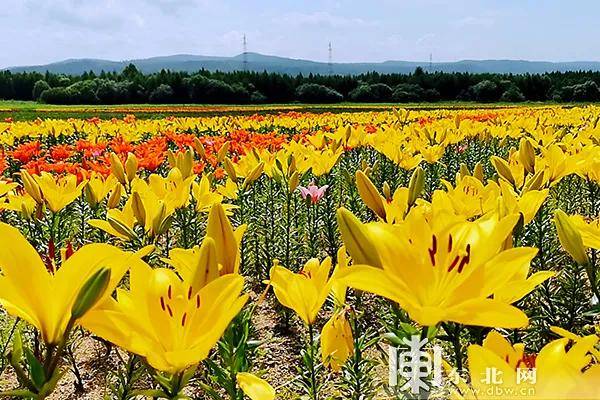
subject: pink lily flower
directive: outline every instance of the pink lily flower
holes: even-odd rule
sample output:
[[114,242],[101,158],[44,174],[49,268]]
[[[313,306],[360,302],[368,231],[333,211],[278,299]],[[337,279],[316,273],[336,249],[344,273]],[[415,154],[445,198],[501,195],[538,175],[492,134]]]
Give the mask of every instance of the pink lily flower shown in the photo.
[[326,185],[319,187],[312,182],[307,186],[309,187],[305,187],[299,186],[298,188],[300,191],[302,198],[305,199],[309,197],[312,203],[312,204],[316,204],[321,198],[323,198],[328,187],[328,185]]

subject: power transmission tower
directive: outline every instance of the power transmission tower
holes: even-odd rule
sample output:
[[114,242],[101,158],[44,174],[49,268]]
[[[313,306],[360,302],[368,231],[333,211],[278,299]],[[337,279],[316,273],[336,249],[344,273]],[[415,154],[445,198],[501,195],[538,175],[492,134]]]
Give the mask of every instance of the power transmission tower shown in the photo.
[[429,71],[431,72],[433,71],[432,64],[432,53],[430,53],[429,62]]
[[245,33],[243,36],[243,70],[246,71],[248,70],[247,48],[247,41]]
[[328,49],[328,73],[329,75],[333,75],[333,70],[332,51],[332,46],[331,42],[329,42]]

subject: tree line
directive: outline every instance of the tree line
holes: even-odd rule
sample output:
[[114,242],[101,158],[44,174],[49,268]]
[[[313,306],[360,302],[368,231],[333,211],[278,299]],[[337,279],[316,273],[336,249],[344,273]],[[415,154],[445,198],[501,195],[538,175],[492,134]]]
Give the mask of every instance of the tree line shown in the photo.
[[164,70],[157,73],[143,74],[131,63],[121,72],[86,73],[76,76],[49,73],[0,71],[0,99],[13,100],[32,100],[52,104],[116,104],[139,103],[207,103],[217,104],[240,103],[284,103],[295,102],[318,103],[332,103],[344,101],[361,102],[432,102],[441,101],[514,102],[531,101],[584,102],[600,100],[600,72],[589,71],[555,72],[540,74],[474,74],[463,72],[428,72],[419,67],[412,74],[382,74],[374,72],[357,75],[290,75],[277,73],[240,71],[232,72],[214,72],[202,70],[194,74]]

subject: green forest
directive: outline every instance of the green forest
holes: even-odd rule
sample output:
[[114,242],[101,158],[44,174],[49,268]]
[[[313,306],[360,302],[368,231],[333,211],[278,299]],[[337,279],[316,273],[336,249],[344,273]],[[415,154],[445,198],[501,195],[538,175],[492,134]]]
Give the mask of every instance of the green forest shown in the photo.
[[157,73],[143,74],[131,63],[121,72],[86,73],[76,76],[48,73],[28,72],[14,73],[7,71],[0,71],[0,99],[36,101],[51,104],[129,104],[133,103],[182,104],[190,103],[197,104],[306,103],[367,102],[412,102],[471,101],[488,103],[499,102],[549,101],[562,102],[592,102],[600,100],[600,72],[590,71],[556,72],[540,74],[476,74],[466,73],[428,72],[419,67],[412,74],[391,74],[369,73],[357,75],[291,75],[275,73],[242,71],[230,72],[213,72],[202,70],[194,74],[164,70]]

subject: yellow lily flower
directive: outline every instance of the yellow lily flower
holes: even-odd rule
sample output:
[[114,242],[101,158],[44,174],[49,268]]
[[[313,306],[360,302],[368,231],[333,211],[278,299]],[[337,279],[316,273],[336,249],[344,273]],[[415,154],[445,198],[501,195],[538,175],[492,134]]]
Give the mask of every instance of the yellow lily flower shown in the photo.
[[168,209],[178,209],[184,207],[188,204],[190,197],[191,185],[195,178],[195,175],[191,175],[184,179],[182,174],[178,168],[172,168],[169,172],[166,178],[164,178],[157,174],[152,174],[148,179],[148,186],[156,195],[160,199],[166,203]]
[[376,187],[365,173],[357,169],[355,177],[358,192],[364,203],[380,218],[384,220],[386,219],[386,210],[384,206],[385,199],[380,194]]
[[[594,335],[581,338],[568,347],[570,340],[566,338],[555,340],[544,346],[537,355],[525,353],[523,344],[518,344],[513,346],[497,332],[491,331],[481,346],[472,344],[468,349],[468,364],[473,388],[461,393],[462,398],[477,399],[499,399],[503,398],[520,399],[556,399],[560,398],[587,399],[597,399],[600,394],[597,383],[600,373],[600,365],[591,361],[594,347],[599,338]],[[535,379],[527,373],[535,367]]]
[[554,221],[560,242],[563,248],[572,256],[575,261],[581,265],[588,265],[589,261],[586,250],[580,230],[574,222],[577,220],[572,220],[563,210],[555,210],[554,215]]
[[343,246],[338,249],[337,254],[337,264],[335,268],[332,276],[332,280],[331,293],[336,304],[336,305],[341,307],[346,304],[346,297],[347,287],[343,281],[337,279],[337,275],[349,268],[349,264],[350,260],[347,254],[346,250],[344,246]]
[[85,190],[86,198],[89,204],[93,207],[102,202],[115,187],[119,182],[113,175],[109,175],[105,180],[102,176],[95,174],[88,181]]
[[194,283],[194,287],[202,287],[220,276],[232,273],[238,273],[239,268],[241,239],[246,226],[239,227],[234,231],[220,204],[215,204],[209,216],[207,235],[203,240],[201,246],[196,246],[191,249],[174,248],[169,253],[169,258],[162,260],[174,267],[183,279]]
[[567,217],[575,229],[580,233],[584,247],[596,249],[600,249],[600,219],[596,219],[591,221],[586,221],[583,216],[579,215],[572,215]]
[[105,244],[92,244],[84,246],[67,259],[54,274],[48,272],[44,263],[36,251],[16,229],[4,223],[0,223],[0,236],[11,246],[0,246],[0,302],[9,313],[27,321],[39,330],[45,343],[57,345],[62,339],[71,315],[71,309],[81,288],[92,275],[104,267],[111,270],[110,282],[104,296],[106,298],[110,295],[128,268],[139,260],[136,255],[124,252],[116,247]]
[[314,176],[318,177],[330,172],[337,162],[344,149],[340,148],[335,152],[330,149],[327,149],[323,151],[314,151],[310,153],[310,161],[312,169]]
[[[503,286],[526,268],[538,251],[533,248],[516,248],[502,251],[502,245],[518,221],[518,216],[512,215],[499,220],[495,218],[480,219],[474,222],[454,222],[435,219],[430,223],[421,212],[410,212],[403,224],[393,226],[381,223],[373,224],[377,229],[370,229],[363,224],[339,224],[344,242],[350,237],[370,237],[369,248],[377,253],[375,257],[383,266],[355,265],[340,274],[339,278],[344,280],[351,287],[380,295],[396,302],[407,311],[410,317],[423,326],[433,326],[445,320],[470,325],[504,327],[525,327],[528,323],[528,318],[522,311],[497,299],[490,298],[498,288]],[[349,215],[340,211],[340,219],[347,219]],[[347,246],[352,257],[356,260],[352,248]]]
[[18,184],[14,183],[7,182],[2,180],[0,180],[0,198],[10,193],[16,188],[18,187]]
[[324,326],[321,333],[321,348],[323,364],[330,367],[334,372],[339,372],[342,366],[346,361],[354,352],[354,345],[351,327],[343,311],[334,314]]
[[131,268],[130,279],[130,290],[117,290],[117,299],[109,298],[82,319],[82,325],[95,334],[133,353],[145,358],[150,366],[159,371],[175,374],[183,371],[205,359],[232,320],[239,312],[247,301],[248,295],[241,295],[245,279],[239,275],[232,274],[218,278],[200,288],[194,288],[194,283],[187,280],[181,280],[173,270],[162,268],[154,269],[144,263],[138,263]]
[[554,144],[546,148],[541,149],[543,156],[536,159],[536,170],[544,170],[544,181],[548,183],[551,186],[557,184],[562,178],[578,171],[581,161],[575,156],[565,153],[559,145]]
[[245,394],[252,400],[271,400],[275,399],[276,393],[274,388],[266,381],[250,373],[243,372],[236,375],[236,379],[237,383]]
[[28,194],[35,200],[37,204],[43,205],[44,201],[40,187],[34,178],[25,170],[21,170],[20,175],[23,183],[23,187]]
[[187,179],[188,177],[192,176],[194,168],[194,154],[191,148],[187,148],[189,149],[184,152],[180,152],[175,155],[173,152],[169,151],[168,154],[168,162],[172,168],[177,168],[181,173],[183,179]]
[[446,192],[437,189],[433,194],[432,199],[432,206],[435,208],[447,208],[447,205],[451,205],[456,215],[469,219],[483,215],[496,204],[496,200],[499,195],[498,185],[490,184],[484,185],[479,179],[468,175],[461,178],[457,177],[456,187],[444,180],[440,180],[446,187]]
[[225,209],[220,203],[216,203],[210,209],[206,231],[206,236],[213,239],[215,244],[216,260],[220,265],[222,269],[221,274],[239,273],[238,272],[241,259],[240,250],[242,238],[247,226],[245,224],[240,226],[234,230],[230,222],[225,213]]
[[325,302],[330,291],[331,283],[329,276],[331,268],[331,258],[328,257],[322,262],[315,258],[311,259],[307,262],[299,273],[295,273],[279,265],[275,265],[271,268],[270,275],[270,283],[273,287],[275,295],[281,304],[295,311],[302,320],[308,325],[312,325],[316,321],[316,317],[322,306]]
[[14,211],[20,213],[24,218],[29,219],[32,217],[36,209],[37,202],[26,192],[22,194],[14,194],[16,195],[9,194],[4,200],[4,202],[0,202],[0,210],[4,209]]
[[231,179],[227,179],[224,185],[220,185],[216,187],[216,192],[223,196],[223,197],[228,199],[233,200],[237,199],[238,195],[238,191],[239,189],[237,184]]
[[503,205],[508,213],[520,213],[523,217],[523,224],[526,225],[532,221],[543,204],[548,195],[548,189],[540,190],[530,190],[518,195],[512,187],[505,180],[499,180],[499,187]]
[[[199,212],[208,212],[214,204],[223,202],[224,195],[212,190],[210,180],[207,175],[203,175],[201,178],[199,183],[193,182],[192,187],[192,194],[196,202],[196,210]],[[223,206],[229,216],[232,209],[236,207],[235,205],[225,204]]]
[[137,179],[132,182],[132,194],[130,200],[134,215],[138,223],[144,227],[144,231],[151,237],[155,237],[163,233],[169,228],[171,217],[175,210],[172,203],[170,204],[160,198],[155,192],[151,190],[149,186],[146,182]]
[[77,182],[77,177],[74,175],[68,175],[62,178],[58,178],[46,172],[42,172],[41,175],[34,177],[35,182],[38,184],[44,199],[50,210],[55,213],[58,212],[71,203],[80,195],[87,182],[84,181],[78,185]]
[[125,204],[122,210],[114,209],[109,209],[107,212],[107,220],[95,219],[88,220],[89,225],[102,230],[111,235],[118,238],[123,241],[129,241],[137,237],[134,230],[136,221],[132,206],[132,198],[130,197]]

